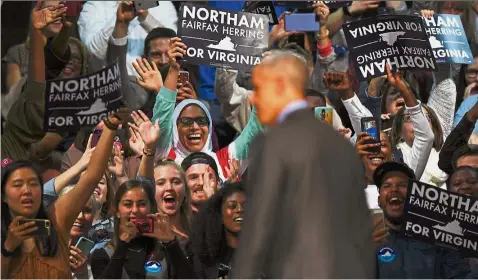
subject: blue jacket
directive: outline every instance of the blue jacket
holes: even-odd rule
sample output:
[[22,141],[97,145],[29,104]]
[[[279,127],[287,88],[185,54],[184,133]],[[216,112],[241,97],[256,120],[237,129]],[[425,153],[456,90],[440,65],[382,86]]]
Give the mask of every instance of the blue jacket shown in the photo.
[[405,279],[413,278],[418,279],[434,279],[461,278],[474,279],[478,278],[478,271],[470,269],[469,261],[461,257],[460,253],[451,249],[440,247],[410,238],[394,231],[390,231],[390,235],[387,242],[381,245],[377,251],[377,278],[384,279],[400,278]]

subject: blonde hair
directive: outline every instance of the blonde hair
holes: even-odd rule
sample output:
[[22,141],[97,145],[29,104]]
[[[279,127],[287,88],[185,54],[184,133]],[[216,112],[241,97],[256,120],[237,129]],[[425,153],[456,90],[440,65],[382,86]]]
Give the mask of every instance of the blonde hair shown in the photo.
[[[93,194],[92,194],[89,199],[86,205],[91,205],[92,209],[92,215],[94,215],[98,209],[98,205],[95,198]],[[68,185],[67,187],[63,188],[59,195],[59,197],[61,197],[65,195],[71,191],[76,186],[74,185]]]

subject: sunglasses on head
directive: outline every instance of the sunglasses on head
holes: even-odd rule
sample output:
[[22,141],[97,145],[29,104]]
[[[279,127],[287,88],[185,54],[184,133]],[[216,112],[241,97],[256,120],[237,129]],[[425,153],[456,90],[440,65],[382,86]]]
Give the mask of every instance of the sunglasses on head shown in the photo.
[[196,122],[199,126],[203,127],[204,126],[209,126],[209,119],[206,117],[198,117],[194,118],[188,117],[183,117],[178,119],[178,123],[184,126],[190,127],[193,126],[194,122]]

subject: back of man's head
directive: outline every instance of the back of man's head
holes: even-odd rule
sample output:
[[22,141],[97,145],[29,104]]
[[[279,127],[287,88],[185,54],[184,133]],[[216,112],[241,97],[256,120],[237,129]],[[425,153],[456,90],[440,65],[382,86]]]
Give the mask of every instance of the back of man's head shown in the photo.
[[452,159],[452,163],[453,169],[455,169],[461,166],[467,166],[478,167],[478,145],[470,144],[468,144],[457,149],[453,154]]

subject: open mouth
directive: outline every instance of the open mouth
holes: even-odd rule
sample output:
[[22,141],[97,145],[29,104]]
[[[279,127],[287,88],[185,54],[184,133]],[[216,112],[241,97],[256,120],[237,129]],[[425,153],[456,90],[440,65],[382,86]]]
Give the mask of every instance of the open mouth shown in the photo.
[[199,143],[201,140],[201,135],[199,133],[195,133],[193,134],[189,134],[187,137],[188,140],[194,143]]
[[93,193],[95,197],[99,197],[101,192],[100,188],[97,187],[97,189],[96,187]]
[[243,222],[243,218],[241,217],[236,217],[238,218],[234,218],[233,221],[237,223],[242,224]]
[[378,166],[382,164],[383,163],[385,158],[383,156],[373,155],[374,156],[369,156],[369,160],[371,161],[374,166]]
[[74,67],[69,64],[65,66],[63,70],[63,73],[66,74],[70,74],[74,73],[74,69],[75,71]]
[[388,200],[388,204],[390,205],[392,209],[396,209],[402,207],[405,201],[404,198],[397,194],[392,194]]
[[168,193],[170,194],[166,194],[163,198],[164,203],[166,207],[166,208],[170,208],[174,209],[176,206],[176,196],[173,196],[175,195]]
[[33,203],[33,199],[27,198],[22,200],[21,199],[21,204],[25,207],[32,207]]
[[76,221],[73,225],[73,227],[75,227],[79,229],[83,228],[84,226],[84,224],[77,222]]

